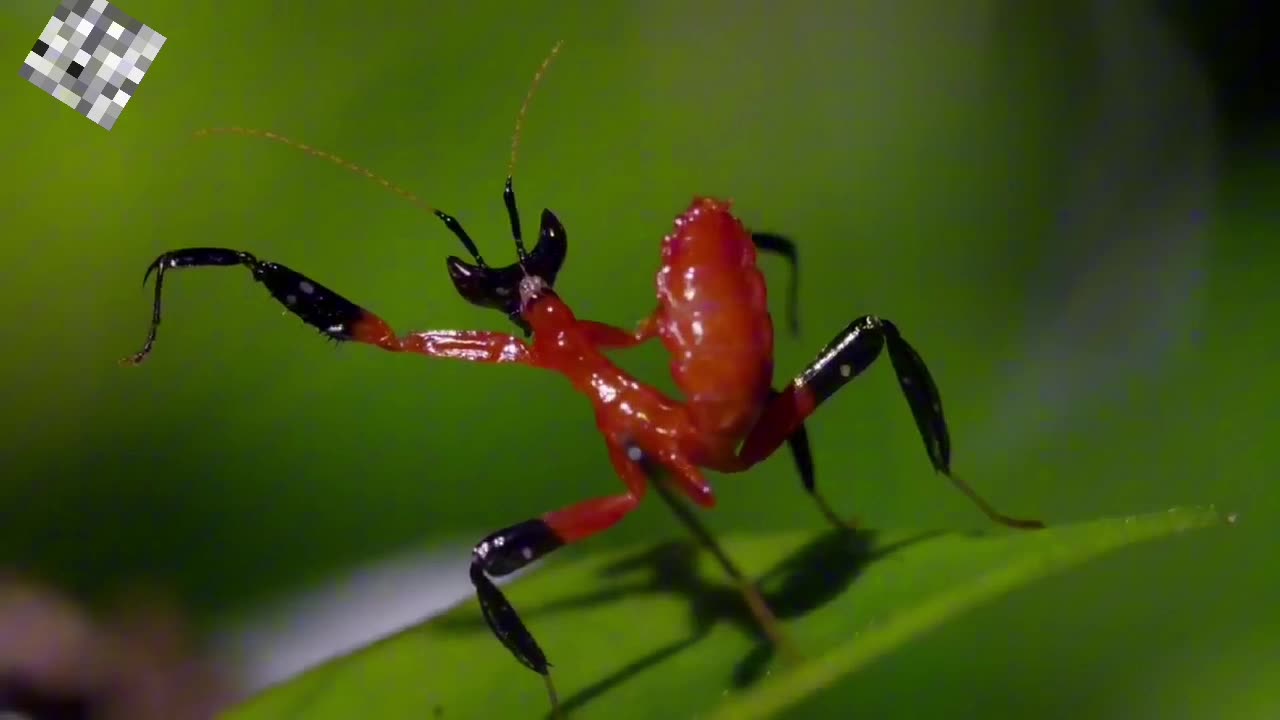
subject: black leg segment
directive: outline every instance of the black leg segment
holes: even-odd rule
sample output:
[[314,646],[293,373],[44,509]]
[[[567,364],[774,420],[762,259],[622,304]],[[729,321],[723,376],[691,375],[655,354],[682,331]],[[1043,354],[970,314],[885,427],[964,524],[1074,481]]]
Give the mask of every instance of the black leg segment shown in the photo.
[[259,260],[250,253],[238,250],[206,247],[175,250],[160,255],[148,268],[143,280],[144,285],[152,273],[156,272],[156,280],[152,319],[147,338],[141,350],[121,362],[128,364],[138,364],[144,360],[153,347],[161,319],[161,306],[163,282],[166,271],[181,268],[209,266],[226,266],[243,265],[250,270],[255,280],[263,284],[274,298],[290,312],[331,339],[342,341],[352,339],[354,328],[366,313],[363,309],[330,289],[283,265]]
[[937,388],[921,358],[905,341],[891,322],[868,315],[854,320],[820,352],[819,357],[796,378],[795,384],[811,393],[815,408],[868,368],[878,357],[887,343],[899,383],[907,399],[933,466],[940,472],[950,472],[950,441]]
[[788,318],[788,327],[792,334],[798,334],[799,330],[798,301],[798,253],[794,242],[786,237],[770,233],[753,233],[751,238],[758,251],[766,252],[784,257],[790,265],[790,282],[788,286],[787,308]]
[[520,663],[537,673],[547,676],[550,666],[545,655],[514,609],[490,578],[506,575],[529,564],[562,546],[563,542],[543,520],[533,519],[493,533],[474,547],[470,574],[483,615],[492,632]]
[[521,664],[542,676],[547,690],[554,718],[561,718],[558,696],[550,675],[550,665],[544,653],[507,598],[490,578],[508,574],[563,546],[564,542],[544,520],[532,519],[491,534],[474,547],[470,575],[484,619],[494,635]]
[[857,319],[828,344],[813,363],[794,382],[796,394],[808,393],[809,413],[870,366],[886,346],[900,386],[907,401],[932,464],[937,471],[943,474],[993,521],[1013,527],[1031,529],[1044,527],[1039,521],[1015,519],[997,512],[951,470],[951,445],[939,391],[922,358],[901,335],[897,327],[890,321],[868,315]]

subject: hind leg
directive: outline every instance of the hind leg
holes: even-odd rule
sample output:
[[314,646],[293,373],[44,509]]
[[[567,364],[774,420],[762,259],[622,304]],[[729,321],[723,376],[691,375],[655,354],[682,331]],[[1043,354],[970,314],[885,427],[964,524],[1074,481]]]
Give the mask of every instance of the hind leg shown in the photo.
[[551,665],[533,635],[504,594],[491,579],[509,574],[567,545],[585,540],[614,526],[639,505],[648,489],[648,477],[638,464],[629,458],[624,450],[609,446],[610,457],[616,471],[627,487],[627,493],[592,499],[508,527],[491,534],[474,547],[470,574],[484,618],[493,634],[519,662],[544,678],[554,713],[558,711],[558,699],[550,674]]
[[[1040,521],[1013,518],[997,511],[950,469],[950,440],[939,393],[921,357],[901,336],[893,322],[872,316],[863,316],[849,325],[827,345],[814,361],[781,392],[773,396],[760,420],[744,441],[738,458],[748,467],[773,454],[784,441],[790,442],[803,476],[805,472],[807,443],[791,441],[796,434],[803,434],[803,422],[842,387],[869,367],[886,347],[900,386],[907,400],[934,468],[944,475],[992,521],[1019,529],[1034,529],[1044,527]],[[812,464],[809,460],[806,488],[812,484]],[[832,516],[828,507],[823,513]]]

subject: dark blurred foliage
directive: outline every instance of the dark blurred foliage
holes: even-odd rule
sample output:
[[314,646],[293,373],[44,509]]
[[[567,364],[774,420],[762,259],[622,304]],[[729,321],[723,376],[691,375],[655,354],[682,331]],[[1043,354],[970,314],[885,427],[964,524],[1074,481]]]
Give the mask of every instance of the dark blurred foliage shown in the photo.
[[1161,0],[1160,4],[1205,68],[1210,78],[1223,125],[1224,137],[1236,150],[1275,131],[1280,122],[1280,46],[1276,43],[1279,26],[1276,4],[1265,0],[1222,0],[1215,2],[1200,0]]

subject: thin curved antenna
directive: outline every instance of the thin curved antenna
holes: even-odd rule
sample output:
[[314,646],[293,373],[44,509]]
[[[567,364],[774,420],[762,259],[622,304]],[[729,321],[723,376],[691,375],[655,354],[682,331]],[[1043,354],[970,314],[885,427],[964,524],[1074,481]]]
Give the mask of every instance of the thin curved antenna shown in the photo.
[[426,203],[413,193],[364,167],[336,155],[271,131],[240,127],[228,127],[224,128],[202,128],[193,133],[195,137],[201,138],[216,134],[245,136],[262,138],[288,146],[339,166],[347,170],[363,176],[402,197],[424,211],[434,214],[438,211]]
[[512,138],[508,170],[507,174],[509,178],[513,176],[518,157],[518,149],[524,123],[531,101],[543,78],[553,61],[560,51],[563,45],[563,39],[554,45],[536,72],[518,113]]
[[486,265],[473,241],[455,218],[429,205],[413,193],[364,167],[334,154],[271,131],[236,126],[221,128],[203,128],[192,133],[196,138],[203,138],[212,135],[234,135],[260,138],[276,142],[329,162],[370,180],[401,197],[420,209],[437,216],[460,241],[481,267]]
[[523,240],[512,182],[515,168],[517,163],[519,146],[524,123],[531,101],[543,77],[563,45],[563,40],[556,43],[541,64],[535,74],[517,115],[513,134],[506,182],[504,190],[504,203],[506,207],[517,252],[518,259],[522,267],[528,256]]

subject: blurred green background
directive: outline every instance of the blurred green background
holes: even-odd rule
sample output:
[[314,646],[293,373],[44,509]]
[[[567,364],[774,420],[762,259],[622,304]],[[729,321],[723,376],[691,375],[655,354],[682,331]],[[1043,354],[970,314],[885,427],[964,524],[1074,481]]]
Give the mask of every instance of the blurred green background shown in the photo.
[[[237,125],[273,129],[365,164],[459,217],[493,261],[510,253],[500,195],[515,114],[535,68],[558,38],[567,44],[531,107],[516,178],[526,224],[550,206],[567,226],[572,250],[558,287],[581,315],[628,326],[651,308],[659,239],[695,193],[731,197],[748,225],[789,233],[802,245],[802,337],[778,339],[779,375],[794,373],[852,316],[871,311],[896,320],[929,362],[946,400],[958,469],[1005,512],[1063,522],[1206,502],[1242,512],[1242,526],[1137,550],[1020,593],[929,637],[858,677],[855,708],[805,707],[806,715],[1252,718],[1280,716],[1280,577],[1276,572],[1275,418],[1280,304],[1271,269],[1280,264],[1280,133],[1228,123],[1183,18],[1140,2],[1031,4],[1014,2],[680,3],[171,2],[128,0],[119,6],[169,39],[114,131],[106,132],[17,77],[22,58],[54,8],[54,0],[18,0],[0,8],[0,36],[14,73],[0,92],[5,179],[0,275],[8,320],[0,369],[5,428],[0,435],[0,561],[94,598],[137,578],[168,583],[209,629],[279,595],[398,550],[463,540],[617,486],[587,407],[560,378],[530,370],[445,363],[326,343],[278,308],[242,269],[173,274],[158,346],[141,369],[115,365],[143,341],[152,297],[138,282],[153,257],[173,247],[222,244],[288,264],[376,311],[400,329],[508,327],[498,314],[469,307],[453,294],[442,259],[460,248],[431,217],[353,175],[259,139],[190,137],[200,127]],[[809,424],[821,481],[833,501],[875,527],[985,527],[982,517],[930,472],[908,411],[886,366],[856,383]],[[720,531],[821,526],[782,456],[743,476],[715,479],[721,505],[707,520]],[[661,504],[650,503],[595,547],[679,533]],[[656,346],[619,357],[624,366],[667,388],[665,358]],[[765,260],[772,287],[783,288],[786,266]]]

